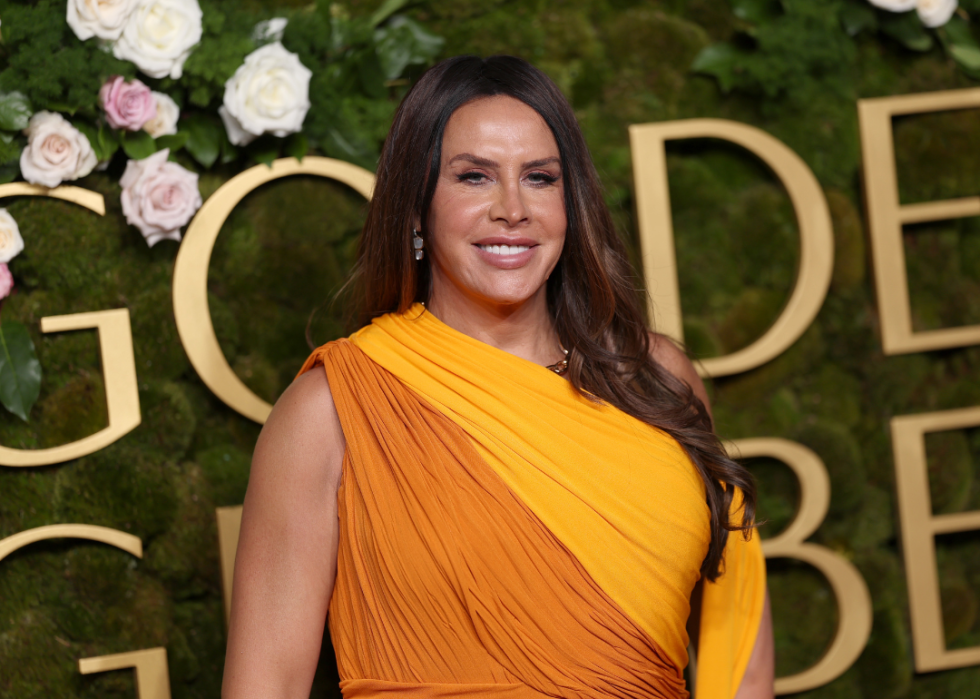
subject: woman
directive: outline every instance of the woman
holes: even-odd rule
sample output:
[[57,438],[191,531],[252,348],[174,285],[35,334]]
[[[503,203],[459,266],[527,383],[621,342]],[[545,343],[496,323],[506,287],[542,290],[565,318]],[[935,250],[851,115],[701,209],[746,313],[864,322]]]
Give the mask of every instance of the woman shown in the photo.
[[601,197],[597,177],[570,107],[550,79],[520,59],[456,57],[428,70],[402,102],[383,150],[355,273],[364,310],[362,331],[318,349],[276,405],[256,447],[242,521],[224,685],[224,697],[308,697],[327,611],[344,697],[683,697],[691,602],[699,578],[706,579],[697,634],[699,698],[772,696],[772,647],[762,556],[751,528],[755,495],[746,471],[727,458],[712,432],[705,389],[683,353],[646,329],[626,258]]

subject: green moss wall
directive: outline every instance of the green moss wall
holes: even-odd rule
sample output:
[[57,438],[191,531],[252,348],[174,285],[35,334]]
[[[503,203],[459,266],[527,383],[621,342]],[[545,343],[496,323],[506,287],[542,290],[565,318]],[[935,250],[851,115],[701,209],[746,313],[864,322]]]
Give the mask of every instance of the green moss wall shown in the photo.
[[[727,438],[779,435],[811,446],[828,465],[833,490],[830,514],[813,539],[853,561],[866,578],[874,600],[874,630],[860,660],[838,680],[805,696],[854,699],[976,697],[980,667],[915,676],[904,578],[898,543],[889,419],[895,415],[980,405],[980,347],[885,358],[882,354],[861,199],[856,104],[858,98],[975,86],[938,50],[916,55],[872,33],[848,39],[835,19],[843,0],[783,0],[783,13],[762,49],[768,76],[763,89],[723,94],[711,79],[690,74],[691,59],[707,44],[731,38],[742,25],[723,0],[422,0],[413,14],[447,41],[444,53],[515,53],[544,68],[571,98],[586,134],[622,234],[636,247],[628,124],[693,117],[719,117],[754,124],[783,140],[809,164],[825,189],[835,225],[836,257],[832,288],[817,321],[788,352],[759,369],[710,385],[720,433]],[[151,250],[120,215],[118,172],[93,174],[78,184],[105,194],[108,210],[104,219],[63,201],[21,199],[8,201],[28,246],[11,266],[20,288],[3,306],[4,317],[29,324],[45,372],[41,395],[27,423],[0,412],[0,444],[24,448],[52,447],[93,433],[107,422],[95,331],[40,335],[37,322],[45,316],[122,307],[131,312],[143,421],[139,428],[98,454],[49,468],[0,468],[0,538],[49,523],[78,522],[112,527],[138,535],[146,547],[142,561],[103,545],[69,541],[34,544],[0,563],[0,698],[135,697],[131,672],[78,675],[77,658],[165,645],[175,699],[219,696],[224,638],[214,507],[241,503],[258,427],[223,405],[199,381],[179,343],[169,298],[176,243],[164,241]],[[214,324],[228,360],[245,383],[270,402],[285,388],[308,352],[306,328],[316,345],[342,335],[343,308],[329,302],[349,268],[364,208],[359,196],[337,184],[312,178],[294,178],[266,185],[240,204],[221,232],[208,277]],[[702,358],[742,348],[768,327],[789,295],[798,258],[797,227],[785,190],[754,157],[716,141],[671,144],[668,161],[688,342]],[[980,220],[966,220],[910,227],[905,237],[915,327],[924,329],[980,322]],[[905,203],[976,194],[979,184],[980,123],[974,111],[899,119],[895,126],[902,199]],[[830,586],[807,565],[773,560],[770,573],[779,675],[794,673],[816,662],[834,632],[836,613]],[[946,640],[951,648],[980,644],[980,537],[968,534],[940,538],[938,546]],[[937,513],[980,509],[980,432],[935,433],[928,441],[931,494]],[[761,459],[751,465],[761,484],[762,536],[777,534],[795,512],[798,485],[785,465]],[[338,696],[328,648],[318,676],[314,696]],[[201,175],[204,198],[235,173],[218,171]],[[368,11],[378,0],[356,0],[353,11]],[[256,7],[296,6],[271,0]]]

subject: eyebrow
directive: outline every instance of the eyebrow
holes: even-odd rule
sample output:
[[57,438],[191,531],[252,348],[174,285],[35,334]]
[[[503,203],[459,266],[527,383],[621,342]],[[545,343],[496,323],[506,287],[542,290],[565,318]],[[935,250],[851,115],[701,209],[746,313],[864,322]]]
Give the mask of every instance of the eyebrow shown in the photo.
[[[485,167],[499,167],[499,163],[495,161],[468,153],[461,153],[450,159],[448,165],[458,161],[466,161],[478,166]],[[527,162],[522,164],[522,169],[540,167],[550,164],[556,163],[560,163],[560,158],[554,156]]]

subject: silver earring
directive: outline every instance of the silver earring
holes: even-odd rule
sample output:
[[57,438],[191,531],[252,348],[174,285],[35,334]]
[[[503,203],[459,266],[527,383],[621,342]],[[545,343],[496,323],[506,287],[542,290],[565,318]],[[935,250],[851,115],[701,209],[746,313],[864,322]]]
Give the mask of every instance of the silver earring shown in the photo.
[[424,256],[424,241],[419,232],[419,231],[413,228],[412,232],[413,236],[412,242],[416,261],[422,260]]

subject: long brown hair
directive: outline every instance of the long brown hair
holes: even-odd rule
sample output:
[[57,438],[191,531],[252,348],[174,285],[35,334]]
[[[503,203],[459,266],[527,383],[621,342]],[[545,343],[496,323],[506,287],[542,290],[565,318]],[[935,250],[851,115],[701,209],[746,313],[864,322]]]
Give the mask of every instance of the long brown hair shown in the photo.
[[[383,148],[378,168],[375,194],[369,206],[353,280],[362,325],[388,312],[403,312],[414,302],[428,300],[430,276],[428,259],[416,263],[411,245],[413,223],[420,220],[424,231],[441,164],[442,137],[449,118],[460,106],[479,98],[507,94],[536,110],[550,127],[558,146],[562,165],[567,228],[563,253],[547,284],[548,304],[562,345],[569,349],[568,379],[582,394],[609,404],[671,435],[686,451],[703,479],[711,520],[711,542],[700,572],[713,581],[720,573],[723,551],[730,531],[742,530],[747,537],[752,526],[756,499],[754,483],[746,469],[728,458],[714,432],[708,412],[689,386],[666,370],[651,355],[651,337],[639,295],[631,280],[636,278],[602,196],[601,186],[585,142],[570,105],[552,80],[527,62],[511,56],[459,56],[445,60],[423,74],[401,103]],[[737,487],[744,494],[740,523],[733,522],[728,512]]]

